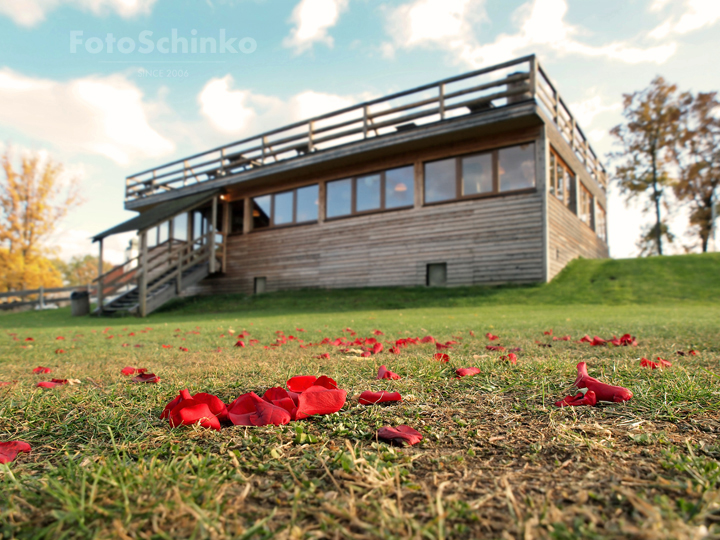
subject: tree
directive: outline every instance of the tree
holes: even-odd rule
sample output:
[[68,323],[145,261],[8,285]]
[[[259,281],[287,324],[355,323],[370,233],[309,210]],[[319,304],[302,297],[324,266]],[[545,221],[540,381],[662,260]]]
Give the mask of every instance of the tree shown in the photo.
[[717,194],[720,188],[720,106],[716,92],[699,93],[695,96],[688,96],[687,103],[688,112],[683,118],[679,141],[676,150],[676,157],[680,172],[678,180],[674,186],[675,195],[682,201],[687,201],[690,207],[690,222],[696,229],[701,241],[702,252],[706,252],[716,213],[720,213],[720,196]]
[[[76,286],[85,285],[92,282],[98,275],[99,257],[90,255],[83,256],[73,256],[68,263],[60,260],[52,261],[55,266],[62,275],[66,286]],[[103,263],[103,273],[111,270],[113,266],[105,261]]]
[[26,153],[20,159],[17,167],[10,146],[0,159],[4,175],[0,180],[0,249],[4,280],[0,285],[7,290],[35,288],[41,285],[46,287],[57,286],[61,276],[46,257],[48,252],[45,243],[67,213],[81,202],[78,193],[78,178],[64,174],[62,166],[39,153]]
[[676,85],[667,83],[663,78],[657,76],[646,90],[623,95],[625,123],[616,126],[610,131],[622,149],[611,154],[611,158],[619,162],[616,167],[613,180],[619,185],[622,194],[629,200],[636,198],[647,197],[645,211],[655,211],[655,223],[649,232],[654,241],[657,254],[663,255],[663,239],[669,231],[662,218],[661,209],[665,187],[672,183],[670,172],[674,159],[673,147],[678,139],[680,131],[680,122],[684,113],[683,101],[685,96],[678,96]]

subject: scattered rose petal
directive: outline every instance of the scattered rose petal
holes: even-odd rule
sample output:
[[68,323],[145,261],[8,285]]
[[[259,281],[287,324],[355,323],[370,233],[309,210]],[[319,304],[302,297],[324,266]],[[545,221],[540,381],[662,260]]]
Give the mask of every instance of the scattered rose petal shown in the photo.
[[173,346],[164,344],[163,343],[162,348],[170,349],[168,348],[173,348]]
[[55,379],[55,378],[50,381],[45,381],[37,383],[37,387],[46,388],[50,389],[59,386],[66,385],[70,382],[66,379]]
[[192,425],[199,422],[201,426],[212,429],[220,430],[220,420],[215,412],[211,409],[210,402],[214,403],[216,409],[220,409],[221,414],[227,415],[227,411],[224,405],[217,397],[207,394],[196,394],[196,396],[191,396],[188,390],[185,389],[180,392],[180,395],[168,404],[162,414],[160,418],[168,418],[169,422],[172,427],[178,427],[182,425]]
[[434,360],[438,360],[444,363],[448,363],[450,358],[448,354],[440,353],[436,353],[433,357]]
[[384,379],[397,380],[401,379],[401,376],[387,369],[385,365],[382,365],[378,370],[377,379],[379,380]]
[[335,389],[328,389],[322,386],[312,386],[298,396],[298,407],[295,419],[299,420],[314,415],[332,414],[340,410],[343,406],[345,402],[347,394],[345,390]]
[[31,447],[28,443],[21,441],[11,441],[7,442],[0,442],[0,464],[7,464],[15,460],[19,452],[27,453],[31,452]]
[[553,330],[551,329],[547,331],[544,331],[544,335],[551,335],[553,334]]
[[572,406],[595,406],[597,402],[596,396],[594,392],[589,390],[584,394],[581,392],[574,396],[568,396],[562,400],[555,402],[555,406],[559,407]]
[[40,374],[44,374],[52,372],[51,368],[40,366],[39,367],[32,369],[33,373]]
[[485,337],[489,340],[492,341],[499,339],[499,336],[495,335],[494,335],[491,333],[486,333]]
[[509,361],[512,365],[516,365],[517,363],[517,357],[514,353],[510,353],[506,356],[501,356],[501,359]]
[[142,373],[131,380],[132,383],[159,383],[161,379],[153,373]]
[[55,340],[65,340],[65,337],[61,336],[59,336],[55,338],[57,339]]
[[380,335],[384,335],[384,333],[379,330],[378,331],[377,329],[372,332],[373,334],[378,336]]
[[330,358],[330,354],[328,353],[324,353],[322,354],[317,356],[314,358],[323,359],[328,359]]
[[468,368],[460,368],[456,369],[456,375],[459,377],[473,376],[478,374],[480,373],[480,369],[476,367],[472,367]]
[[597,400],[601,401],[618,402],[624,402],[629,400],[633,397],[633,393],[629,390],[623,387],[610,385],[602,382],[590,376],[587,371],[587,364],[581,361],[577,366],[578,374],[574,384],[578,389],[585,388],[591,390],[595,393]]
[[56,349],[55,352],[55,354],[63,354],[66,352],[62,349]]
[[242,340],[238,340],[235,344],[235,347],[239,347],[244,348],[246,346],[244,342]]
[[388,402],[398,402],[402,401],[401,395],[397,392],[380,392],[364,391],[359,397],[359,403],[362,405],[369,405]]
[[128,366],[121,370],[121,373],[126,376],[130,376],[130,375],[146,373],[148,371],[147,368],[136,368]]
[[189,349],[185,347],[181,347],[183,346],[179,347],[179,350],[185,352],[189,352]]
[[400,425],[402,426],[394,427],[386,426],[379,429],[377,433],[378,438],[401,444],[405,443],[409,445],[413,445],[419,443],[424,437],[416,430],[406,425]]
[[313,385],[318,378],[314,376],[295,376],[287,381],[286,386],[288,390],[298,393],[302,393]]
[[656,369],[660,367],[660,365],[659,364],[648,359],[643,357],[640,363],[641,367],[649,368],[652,369]]
[[25,341],[28,342],[33,342],[34,340],[34,338],[30,337],[25,338]]
[[501,346],[493,346],[489,345],[485,347],[487,348],[485,349],[492,351],[504,351],[506,350],[505,347]]

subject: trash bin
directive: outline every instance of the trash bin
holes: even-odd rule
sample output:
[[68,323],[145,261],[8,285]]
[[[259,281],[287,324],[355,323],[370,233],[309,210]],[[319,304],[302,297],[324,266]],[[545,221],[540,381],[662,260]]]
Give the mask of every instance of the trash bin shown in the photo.
[[89,314],[90,308],[90,297],[89,292],[85,291],[76,291],[71,293],[70,300],[71,298],[71,312],[72,316],[84,316]]

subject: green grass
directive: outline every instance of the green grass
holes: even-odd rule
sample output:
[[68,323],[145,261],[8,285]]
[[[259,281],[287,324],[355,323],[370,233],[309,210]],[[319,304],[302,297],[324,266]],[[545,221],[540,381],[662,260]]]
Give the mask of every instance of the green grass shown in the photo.
[[[627,538],[695,538],[720,536],[720,483],[718,434],[720,430],[720,317],[717,255],[629,261],[578,261],[547,286],[434,290],[303,291],[250,298],[213,298],[184,301],[147,319],[71,319],[68,310],[0,315],[0,381],[18,381],[0,389],[0,440],[22,439],[32,444],[33,452],[0,469],[0,538]],[[282,385],[293,374],[331,375],[352,396],[364,390],[397,389],[405,400],[393,406],[362,407],[350,398],[341,412],[273,428],[227,428],[218,433],[195,427],[172,429],[157,417],[165,404],[183,388],[214,393],[228,402],[242,393]],[[443,341],[461,336],[448,365],[432,360],[432,345],[409,347],[398,354],[359,359],[329,346],[302,349],[292,343],[276,349],[235,348],[228,330],[247,330],[264,345],[275,341],[277,329],[313,342],[340,335],[348,325],[363,337],[380,328],[387,339],[430,334]],[[604,404],[595,408],[557,409],[551,404],[570,392],[577,362],[586,361],[593,376],[630,388],[636,396],[627,404]],[[552,342],[543,332],[552,328],[555,335],[637,335],[639,347],[594,347],[572,342]],[[425,440],[411,448],[393,448],[373,438],[378,426],[408,424],[421,431]],[[134,386],[118,372],[126,365],[148,367],[163,379],[158,386]],[[523,348],[516,367],[486,349],[485,332],[499,334],[503,345]],[[81,379],[82,384],[48,391],[33,385],[52,376]],[[665,357],[674,363],[671,369],[650,371],[639,367],[639,357]],[[404,377],[399,381],[375,381],[376,368],[383,363]],[[481,375],[457,381],[452,378],[455,367],[479,366]],[[36,377],[30,370],[39,365],[53,367],[53,374]],[[698,357],[678,357],[675,350],[700,350]],[[330,360],[315,358],[328,351]]]

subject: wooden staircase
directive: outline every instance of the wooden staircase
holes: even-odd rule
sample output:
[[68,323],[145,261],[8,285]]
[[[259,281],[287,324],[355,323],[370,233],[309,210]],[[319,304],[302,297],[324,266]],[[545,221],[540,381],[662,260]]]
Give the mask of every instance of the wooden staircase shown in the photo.
[[142,254],[108,271],[96,280],[104,293],[98,297],[103,306],[95,309],[94,315],[110,315],[131,314],[140,316],[149,314],[172,299],[180,296],[184,290],[195,285],[220,267],[220,263],[217,259],[218,246],[210,239],[211,232],[190,242],[175,240],[169,240],[158,245],[147,251],[144,265]]

